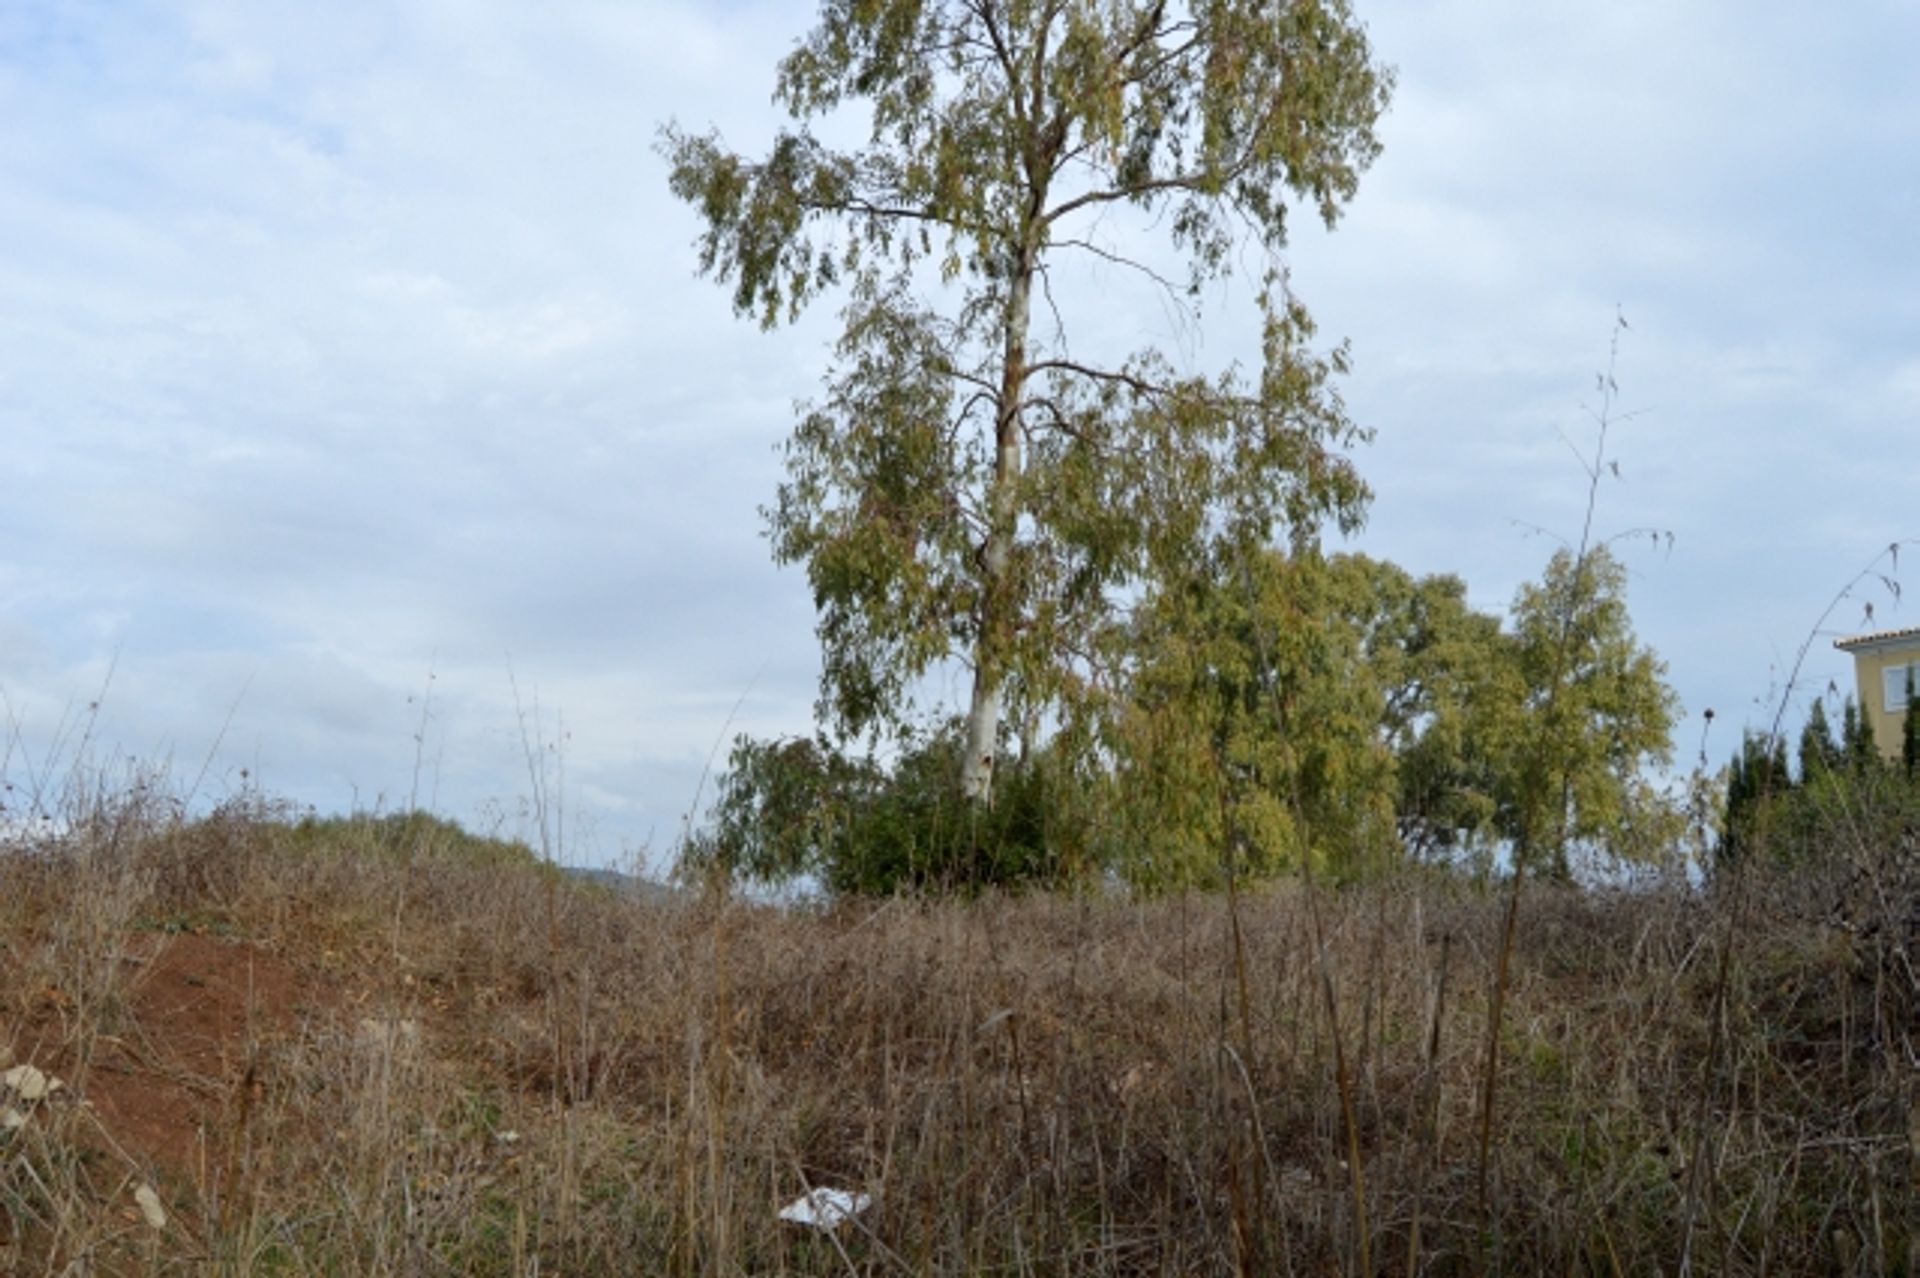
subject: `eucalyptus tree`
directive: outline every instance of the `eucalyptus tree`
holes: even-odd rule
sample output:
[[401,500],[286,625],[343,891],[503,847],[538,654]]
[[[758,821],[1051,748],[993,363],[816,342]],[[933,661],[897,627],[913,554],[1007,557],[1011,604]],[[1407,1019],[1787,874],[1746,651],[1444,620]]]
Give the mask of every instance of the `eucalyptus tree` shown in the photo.
[[1341,555],[1330,560],[1347,624],[1357,629],[1365,669],[1382,694],[1379,730],[1394,759],[1396,775],[1395,820],[1406,853],[1416,859],[1458,858],[1463,852],[1484,857],[1500,839],[1501,793],[1515,755],[1512,745],[1526,693],[1513,645],[1498,616],[1471,607],[1464,580],[1449,573],[1417,578],[1396,564],[1359,555]]
[[[962,767],[966,793],[987,799],[1004,719],[1053,712],[1060,723],[1097,724],[1122,605],[1147,581],[1188,571],[1222,545],[1262,546],[1279,531],[1357,522],[1367,493],[1346,452],[1359,437],[1331,380],[1346,369],[1345,348],[1315,352],[1311,317],[1287,288],[1283,258],[1292,207],[1306,207],[1331,227],[1380,148],[1374,130],[1392,88],[1347,0],[823,0],[816,24],[779,65],[774,96],[791,120],[760,157],[732,152],[717,134],[662,129],[672,189],[701,216],[700,270],[731,287],[735,310],[771,328],[830,290],[845,297],[844,324],[821,400],[805,408],[786,448],[787,475],[766,513],[775,558],[807,567],[823,646],[822,715],[849,737],[896,720],[926,672],[957,656],[973,670]],[[1104,358],[1069,340],[1070,291],[1051,284],[1070,255],[1137,269],[1183,307],[1198,307],[1206,286],[1245,266],[1258,278],[1260,367],[1196,372],[1151,349]],[[847,149],[830,144],[851,117],[867,140]]]
[[[1606,546],[1591,547],[1582,556],[1569,551],[1556,552],[1539,582],[1523,583],[1511,609],[1516,656],[1527,698],[1522,708],[1528,728],[1513,740],[1520,754],[1510,767],[1510,830],[1519,856],[1533,856],[1541,871],[1562,879],[1569,877],[1569,844],[1598,844],[1620,851],[1623,838],[1660,824],[1662,804],[1646,779],[1648,769],[1661,768],[1672,762],[1672,730],[1679,699],[1665,679],[1666,663],[1636,638],[1626,600],[1626,569]],[[1629,837],[1624,839],[1650,851],[1659,849],[1659,838]],[[1782,777],[1786,776],[1784,742],[1778,742]]]
[[1201,575],[1149,591],[1133,619],[1145,642],[1129,673],[1125,710],[1116,724],[1112,809],[1132,850],[1116,867],[1139,888],[1170,889],[1223,884],[1227,877],[1268,877],[1306,862],[1341,877],[1377,870],[1395,859],[1395,760],[1384,726],[1390,696],[1367,649],[1368,633],[1354,618],[1375,611],[1352,591],[1372,584],[1340,558],[1330,562],[1313,553],[1269,551],[1217,565],[1212,580]]

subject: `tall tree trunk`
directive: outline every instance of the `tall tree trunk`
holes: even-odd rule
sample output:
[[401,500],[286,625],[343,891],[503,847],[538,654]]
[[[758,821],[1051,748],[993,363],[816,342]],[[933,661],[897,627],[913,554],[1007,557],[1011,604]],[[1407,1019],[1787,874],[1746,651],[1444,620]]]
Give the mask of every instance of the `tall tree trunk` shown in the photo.
[[962,790],[969,799],[990,804],[999,725],[1003,711],[1004,662],[1016,617],[1009,576],[1018,524],[1018,492],[1022,461],[1019,411],[1026,373],[1031,288],[1037,254],[1028,235],[1021,247],[1009,291],[1004,328],[1003,369],[997,417],[995,467],[988,499],[989,528],[982,558],[981,614],[974,649],[974,678],[962,771]]

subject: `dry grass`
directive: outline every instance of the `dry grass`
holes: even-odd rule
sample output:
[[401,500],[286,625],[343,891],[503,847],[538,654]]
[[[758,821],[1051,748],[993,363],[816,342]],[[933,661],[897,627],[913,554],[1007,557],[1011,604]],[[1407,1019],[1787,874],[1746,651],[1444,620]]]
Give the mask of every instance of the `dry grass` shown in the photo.
[[[1484,1206],[1475,1180],[1488,999],[1502,900],[1426,877],[1321,896],[1322,948],[1300,888],[1138,903],[1096,897],[868,904],[813,912],[714,900],[661,905],[583,888],[527,866],[467,863],[430,843],[399,850],[343,835],[316,847],[255,805],[189,824],[140,787],[84,803],[67,836],[0,859],[0,1058],[32,1059],[70,1084],[0,1145],[0,1271],[39,1273],[1271,1274],[1380,1272],[1663,1273],[1686,1261],[1700,1272],[1910,1274],[1918,1267],[1914,1001],[1813,910],[1807,885],[1750,884],[1739,913],[1680,887],[1612,896],[1530,887],[1521,910],[1504,1017],[1497,1127]],[[871,1192],[873,1209],[834,1235],[779,1224],[777,1207],[817,1184]],[[184,936],[239,972],[160,999],[157,972]],[[154,1184],[172,1219],[156,1230],[132,1206],[138,1184]],[[1351,1133],[1336,1078],[1336,1040],[1351,1084]]]

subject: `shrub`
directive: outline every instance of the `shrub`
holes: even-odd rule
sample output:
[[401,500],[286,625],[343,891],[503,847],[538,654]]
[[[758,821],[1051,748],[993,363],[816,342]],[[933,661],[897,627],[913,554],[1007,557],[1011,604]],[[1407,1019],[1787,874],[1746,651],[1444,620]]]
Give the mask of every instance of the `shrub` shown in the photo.
[[682,855],[681,878],[695,880],[716,872],[769,885],[811,879],[836,894],[882,895],[905,891],[960,891],[1064,884],[1084,875],[1093,859],[1085,823],[1075,815],[1085,807],[1082,791],[1064,776],[1061,762],[1044,750],[1022,759],[1006,755],[996,770],[994,803],[973,802],[960,788],[960,729],[955,723],[908,742],[892,765],[848,753],[821,739],[736,740],[708,829],[692,839]]

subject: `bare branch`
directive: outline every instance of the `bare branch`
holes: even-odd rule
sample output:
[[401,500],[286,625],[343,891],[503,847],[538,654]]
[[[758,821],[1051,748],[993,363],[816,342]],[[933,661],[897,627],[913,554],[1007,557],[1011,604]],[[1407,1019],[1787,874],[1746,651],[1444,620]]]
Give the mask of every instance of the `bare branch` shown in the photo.
[[1090,253],[1110,263],[1136,271],[1144,275],[1176,299],[1184,292],[1180,287],[1144,263],[1102,248],[1088,240],[1077,238],[1053,240],[1055,246],[1066,248],[1077,248]]

